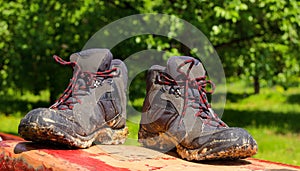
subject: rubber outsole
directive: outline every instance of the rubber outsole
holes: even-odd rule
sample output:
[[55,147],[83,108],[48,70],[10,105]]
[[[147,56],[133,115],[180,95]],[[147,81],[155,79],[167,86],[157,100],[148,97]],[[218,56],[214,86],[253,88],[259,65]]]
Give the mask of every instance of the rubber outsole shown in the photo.
[[177,145],[176,146],[178,155],[182,158],[188,160],[199,160],[197,161],[204,160],[233,160],[242,159],[253,156],[257,153],[257,146],[253,146],[250,144],[244,144],[240,146],[233,147],[227,148],[221,151],[215,152],[208,154],[205,153],[212,149],[203,148],[205,149],[194,149],[192,150],[185,148],[179,144]]
[[22,126],[22,129],[18,129],[20,130],[19,134],[26,140],[37,142],[46,142],[58,144],[62,144],[69,147],[74,148],[87,148],[94,144],[123,144],[127,138],[128,132],[128,128],[126,127],[119,129],[113,129],[106,127],[102,128],[87,136],[83,136],[76,134],[76,137],[70,135],[66,133],[62,130],[52,125],[45,127],[40,126],[36,123],[32,122],[25,126]]
[[175,148],[178,155],[182,158],[190,161],[193,160],[201,161],[204,160],[233,160],[242,159],[253,156],[257,153],[257,145],[254,145],[247,143],[242,144],[225,148],[221,151],[214,151],[214,149],[203,148],[199,149],[189,149],[185,147],[184,147],[173,138],[166,133],[161,133],[155,134],[151,134],[151,136],[147,136],[148,133],[145,130],[141,129],[141,131],[143,135],[148,138],[143,139],[139,139],[139,141],[144,147],[149,148],[163,152],[167,152],[172,150]]

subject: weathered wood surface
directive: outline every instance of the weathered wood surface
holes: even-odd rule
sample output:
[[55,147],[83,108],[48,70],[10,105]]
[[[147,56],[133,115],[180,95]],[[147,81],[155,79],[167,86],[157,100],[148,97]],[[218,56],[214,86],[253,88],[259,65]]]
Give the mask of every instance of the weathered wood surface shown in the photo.
[[228,171],[237,170],[241,171],[254,170],[300,170],[300,166],[294,166],[260,160],[250,158],[245,160],[229,161],[192,162],[186,161],[173,156],[165,154],[152,150],[141,147],[124,145],[96,145],[86,149],[64,149],[52,146],[23,141],[22,139],[16,140],[10,140],[6,138],[1,139],[7,139],[0,142],[0,170],[17,170],[21,171],[26,170],[108,170],[163,170],[198,170],[213,171],[217,170]]

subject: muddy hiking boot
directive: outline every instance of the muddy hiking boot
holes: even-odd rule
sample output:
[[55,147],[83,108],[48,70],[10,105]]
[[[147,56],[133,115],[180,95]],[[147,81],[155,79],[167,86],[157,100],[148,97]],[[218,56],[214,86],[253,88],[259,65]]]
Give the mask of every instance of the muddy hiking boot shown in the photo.
[[212,109],[207,98],[207,93],[206,86],[211,86],[214,90],[214,84],[205,78],[205,71],[201,63],[197,60],[191,57],[171,57],[167,63],[167,67],[163,67],[158,65],[154,65],[149,69],[147,77],[147,92],[143,107],[141,122],[138,137],[139,141],[143,146],[165,152],[175,150],[181,158],[189,160],[206,160],[229,159],[237,159],[249,157],[257,153],[257,145],[255,141],[247,131],[241,128],[228,127],[217,115]]
[[119,144],[124,143],[128,133],[128,129],[125,125],[126,121],[126,98],[127,76],[127,69],[124,63],[116,58],[114,61],[112,55],[108,49],[89,49],[70,55],[70,62],[65,61],[55,55],[54,58],[57,62],[63,65],[69,65],[73,67],[73,76],[67,88],[56,102],[49,108],[38,108],[31,111],[22,119],[19,125],[19,133],[24,139],[34,141],[44,141],[54,143],[63,144],[71,147],[86,148],[90,146],[94,143],[105,144]]

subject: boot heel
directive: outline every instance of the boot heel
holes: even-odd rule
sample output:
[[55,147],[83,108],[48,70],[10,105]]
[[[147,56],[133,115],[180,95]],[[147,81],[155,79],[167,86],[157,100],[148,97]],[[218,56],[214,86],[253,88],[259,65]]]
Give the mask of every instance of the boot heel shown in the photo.
[[96,144],[110,145],[123,144],[126,140],[129,132],[127,127],[125,127],[121,129],[117,129],[105,128],[99,131],[98,135],[95,139],[93,143]]
[[145,130],[142,128],[140,128],[139,135],[139,143],[141,143],[144,147],[153,149],[164,152],[170,151],[176,147],[176,145],[173,139],[166,133],[161,132],[156,134],[150,133]]

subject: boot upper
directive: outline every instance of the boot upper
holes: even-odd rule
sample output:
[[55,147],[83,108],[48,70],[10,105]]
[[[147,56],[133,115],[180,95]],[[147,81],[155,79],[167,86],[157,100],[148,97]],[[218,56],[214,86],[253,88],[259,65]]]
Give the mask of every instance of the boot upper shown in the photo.
[[19,126],[19,130],[22,130],[22,126],[28,126],[29,123],[38,123],[42,127],[48,127],[52,125],[63,130],[73,136],[85,136],[90,135],[102,128],[107,127],[115,129],[124,128],[126,119],[126,97],[127,75],[127,69],[123,62],[119,60],[113,60],[112,55],[108,49],[88,49],[71,55],[69,62],[63,60],[57,56],[53,58],[59,63],[63,65],[71,65],[73,68],[73,76],[70,80],[70,82],[66,89],[54,104],[48,108],[38,108],[31,111],[23,118]]
[[[220,132],[224,130],[228,131],[229,130],[228,126],[224,123],[212,109],[208,101],[207,94],[212,93],[206,90],[207,85],[211,85],[213,90],[214,86],[212,82],[206,79],[205,72],[201,62],[191,57],[182,56],[180,57],[173,57],[168,60],[167,67],[158,66],[158,65],[153,66],[149,69],[147,77],[147,93],[143,107],[143,111],[140,128],[154,134],[157,133],[166,133],[188,148],[198,148],[206,143],[213,133]],[[140,132],[139,139],[143,139],[148,138]]]

